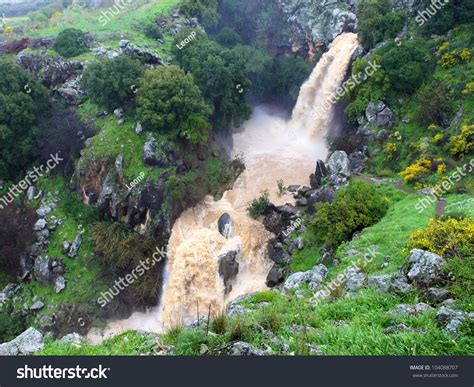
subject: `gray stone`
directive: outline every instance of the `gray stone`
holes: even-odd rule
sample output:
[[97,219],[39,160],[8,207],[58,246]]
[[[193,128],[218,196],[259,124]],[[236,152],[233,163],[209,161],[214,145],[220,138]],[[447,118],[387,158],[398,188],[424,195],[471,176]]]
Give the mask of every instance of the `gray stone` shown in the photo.
[[346,273],[346,282],[344,294],[349,294],[353,293],[366,284],[366,278],[364,273],[358,269],[353,267],[351,267]]
[[34,274],[35,278],[42,284],[45,285],[49,283],[51,279],[52,276],[49,257],[45,256],[38,256],[34,261]]
[[262,351],[255,348],[249,344],[245,342],[240,341],[232,344],[230,346],[227,350],[227,354],[233,356],[264,356],[264,353]]
[[438,255],[427,251],[417,249],[413,249],[411,252],[407,263],[409,268],[408,270],[407,277],[413,282],[429,286],[434,283],[435,283],[442,268],[446,263],[446,261]]
[[60,277],[57,277],[54,284],[54,288],[56,293],[59,293],[65,289],[66,285],[66,281],[63,276],[58,276]]
[[368,160],[367,156],[362,153],[363,152],[357,151],[350,154],[349,157],[351,172],[354,173],[358,174],[362,173]]
[[227,239],[232,236],[234,227],[233,221],[228,213],[225,213],[219,218],[218,223],[218,227],[219,233],[225,237]]
[[70,258],[76,258],[79,250],[82,243],[82,232],[78,231],[78,232],[75,239],[71,245],[69,250],[67,254]]
[[369,102],[369,103],[366,109],[366,117],[369,123],[378,127],[393,127],[393,114],[391,110],[381,101],[376,101],[374,102]]
[[462,324],[468,320],[474,320],[474,313],[469,313],[457,310],[452,309],[446,306],[442,306],[438,311],[435,318],[437,323],[439,327],[444,327],[448,332],[456,334],[459,328]]
[[79,345],[86,341],[86,339],[82,336],[77,333],[72,333],[64,336],[59,340],[64,343],[71,344]]
[[0,356],[9,356],[26,355],[30,355],[42,350],[44,346],[43,336],[40,332],[35,329],[31,327],[17,337],[11,341],[0,345]]
[[283,267],[282,267],[275,263],[270,270],[267,276],[266,281],[267,286],[272,287],[274,287],[284,282],[287,271],[287,269]]
[[328,174],[328,172],[325,164],[322,160],[318,160],[316,164],[315,172],[311,175],[310,176],[310,182],[311,188],[316,189],[320,188],[322,185],[323,180]]
[[136,125],[134,130],[137,135],[141,135],[142,134],[144,130],[142,125],[139,121]]
[[36,231],[40,231],[44,229],[45,228],[47,223],[45,219],[39,219],[35,224],[33,230]]
[[434,288],[432,287],[427,290],[424,295],[425,300],[433,304],[437,304],[442,302],[447,299],[448,299],[449,295],[449,293],[446,289],[440,288]]
[[345,151],[335,151],[330,157],[328,163],[328,170],[331,175],[341,176],[347,178],[351,176],[350,165],[349,159]]
[[32,311],[37,311],[43,308],[44,307],[44,303],[43,302],[38,300],[39,301],[34,302],[30,308],[28,308]]
[[219,266],[219,274],[223,279],[226,294],[230,293],[232,289],[232,282],[238,274],[239,270],[239,263],[237,259],[240,255],[240,246],[238,249],[234,250],[227,251],[219,255],[217,259]]

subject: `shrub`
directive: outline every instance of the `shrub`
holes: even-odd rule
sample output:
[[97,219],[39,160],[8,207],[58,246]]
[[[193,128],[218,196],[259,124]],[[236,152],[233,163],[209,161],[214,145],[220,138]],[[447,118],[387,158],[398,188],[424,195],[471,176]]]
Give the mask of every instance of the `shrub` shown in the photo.
[[237,32],[230,28],[227,27],[222,29],[216,37],[217,42],[226,47],[233,47],[237,45],[238,44],[242,44],[242,40],[240,36]]
[[0,152],[0,179],[13,179],[19,176],[35,161],[38,154],[37,145],[38,131],[37,124],[49,113],[49,103],[47,90],[37,82],[25,71],[18,66],[6,60],[0,60],[0,105],[0,137],[1,141]]
[[135,90],[134,86],[138,85],[139,79],[143,74],[144,70],[140,63],[126,56],[120,56],[111,60],[107,60],[91,63],[84,72],[82,80],[85,89],[91,101],[103,108],[110,110],[114,109],[133,99]]
[[449,143],[449,149],[451,154],[456,157],[463,158],[470,153],[474,146],[474,125],[465,124],[461,128],[461,133],[452,137]]
[[392,12],[391,2],[388,0],[362,0],[358,7],[358,18],[359,22],[358,31],[361,43],[366,49],[370,49],[385,38],[394,38],[401,30],[405,22],[406,16],[404,12]]
[[162,66],[146,72],[137,93],[137,109],[138,115],[145,129],[164,133],[176,138],[185,138],[194,143],[206,142],[207,138],[207,133],[210,128],[207,120],[211,112],[210,108],[205,102],[199,89],[194,82],[193,76],[185,72],[176,66]]
[[144,30],[144,34],[148,37],[155,40],[164,38],[163,37],[163,32],[162,34],[161,28],[155,23],[153,22],[146,25],[145,25]]
[[25,317],[20,313],[13,314],[14,308],[10,301],[2,306],[0,310],[0,343],[8,342],[13,339],[20,334],[27,328],[26,321]]
[[435,123],[442,126],[446,124],[453,112],[452,104],[452,100],[449,89],[445,84],[439,81],[435,81],[430,84],[422,88],[419,93],[420,110],[418,116],[418,120],[424,124],[427,125]]
[[252,218],[256,219],[260,216],[265,214],[270,204],[269,198],[269,194],[268,190],[263,190],[259,198],[255,199],[250,203],[248,204],[247,211]]
[[435,253],[447,259],[456,257],[461,258],[471,257],[474,250],[474,219],[460,219],[449,218],[445,220],[430,220],[428,227],[417,231],[410,235],[410,240],[407,245],[405,252],[407,253],[413,249],[421,249]]
[[421,178],[425,177],[430,174],[433,170],[433,161],[425,157],[422,157],[413,164],[406,168],[404,171],[400,172],[400,174],[406,182],[418,182]]
[[114,277],[119,276],[124,277],[131,274],[137,267],[141,266],[141,262],[145,262],[149,268],[141,275],[128,287],[118,295],[120,301],[131,307],[142,305],[156,305],[161,289],[161,279],[164,263],[164,259],[159,260],[160,256],[156,257],[157,261],[154,265],[152,257],[156,252],[157,242],[150,237],[127,230],[117,223],[100,222],[93,225],[91,231],[92,238],[96,252],[102,257],[109,268]]
[[388,209],[390,200],[377,188],[361,181],[353,181],[349,187],[339,190],[336,195],[336,200],[332,203],[318,203],[316,206],[316,214],[310,226],[312,234],[317,242],[323,243],[330,248],[335,248],[344,241],[349,240],[354,233],[374,224],[384,216]]
[[54,43],[53,47],[56,52],[62,56],[68,58],[72,57],[77,56],[88,51],[88,48],[86,42],[86,35],[83,31],[73,28],[69,28],[60,32],[57,37]]

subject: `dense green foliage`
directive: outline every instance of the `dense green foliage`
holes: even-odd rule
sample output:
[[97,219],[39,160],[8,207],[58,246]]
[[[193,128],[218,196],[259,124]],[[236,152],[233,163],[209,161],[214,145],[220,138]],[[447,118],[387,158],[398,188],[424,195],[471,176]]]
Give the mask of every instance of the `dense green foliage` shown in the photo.
[[82,81],[91,101],[103,108],[110,110],[120,107],[127,102],[133,99],[140,78],[143,74],[144,70],[140,63],[126,56],[123,55],[111,60],[106,60],[94,62],[89,65],[84,72]]
[[86,40],[86,36],[84,32],[80,30],[73,28],[67,28],[58,34],[57,38],[55,39],[53,48],[57,53],[66,58],[74,57],[88,51]]
[[[104,260],[114,280],[132,273],[138,274],[138,278],[133,280],[131,285],[123,292],[119,294],[119,298],[122,302],[131,307],[136,307],[140,305],[155,305],[158,300],[161,287],[161,277],[164,261],[164,257],[158,254],[158,247],[156,241],[146,236],[133,232],[128,231],[124,227],[117,223],[112,223],[100,222],[93,225],[91,234],[95,250]],[[136,268],[141,266],[143,271],[136,272]],[[141,264],[143,261],[145,265]]]
[[[238,125],[250,116],[251,108],[246,100],[245,96],[251,85],[248,76],[244,60],[233,51],[225,48],[201,35],[182,49],[177,58],[182,68],[187,72],[191,72],[206,101],[213,106],[212,122],[216,128],[227,128],[233,125]],[[183,30],[176,36],[175,43],[179,42],[189,35],[190,30]]]
[[49,112],[49,106],[47,90],[17,65],[2,59],[0,63],[0,105],[0,179],[12,179],[17,177],[21,174],[35,161],[38,154],[37,143],[38,133],[38,122]]
[[268,190],[266,190],[261,192],[261,194],[258,198],[254,199],[248,204],[247,209],[248,214],[253,218],[256,219],[261,216],[264,215],[268,208],[271,203],[270,203]]
[[349,240],[354,233],[378,222],[385,214],[389,206],[389,200],[375,187],[360,181],[353,181],[350,186],[337,192],[336,199],[333,203],[320,203],[316,205],[316,215],[312,221],[311,226],[316,241],[323,243],[328,247],[334,248],[344,241]]
[[163,38],[163,34],[161,28],[154,22],[145,25],[144,30],[144,34],[148,37],[155,40]]
[[194,82],[193,75],[184,73],[184,71],[175,66],[166,67],[162,66],[152,70],[147,71],[140,85],[137,95],[137,112],[145,129],[169,134],[175,138],[184,138],[194,143],[205,142],[210,127],[207,121],[211,110],[204,100],[199,89]]
[[182,0],[180,9],[183,14],[189,17],[197,17],[201,24],[208,30],[212,30],[216,28],[218,24],[219,20],[219,15],[217,11],[218,0]]
[[[402,95],[410,95],[421,86],[423,82],[429,75],[428,69],[432,68],[433,64],[433,60],[430,56],[426,42],[422,40],[418,40],[406,41],[400,46],[393,42],[388,43],[372,55],[371,61],[379,66],[374,75],[363,81],[354,88],[349,90],[348,97],[351,101],[347,107],[346,112],[351,120],[355,122],[357,118],[363,114],[369,102],[377,100],[383,100],[389,104]],[[352,74],[357,74],[364,71],[369,65],[369,60],[361,58],[355,61],[352,68]]]
[[384,39],[393,38],[400,32],[403,27],[406,18],[405,13],[401,11],[397,12],[392,12],[392,4],[390,0],[362,0],[358,6],[358,33],[359,39],[364,48],[369,49],[373,47]]
[[[470,0],[451,0],[444,3],[441,10],[436,12],[432,17],[433,9],[436,9],[429,0],[424,0],[419,3],[416,21],[421,25],[423,33],[427,36],[434,34],[444,34],[454,27],[464,23],[472,23],[474,19],[474,3]],[[428,22],[422,18],[423,15],[429,18]],[[430,10],[431,14],[425,12],[427,8]]]

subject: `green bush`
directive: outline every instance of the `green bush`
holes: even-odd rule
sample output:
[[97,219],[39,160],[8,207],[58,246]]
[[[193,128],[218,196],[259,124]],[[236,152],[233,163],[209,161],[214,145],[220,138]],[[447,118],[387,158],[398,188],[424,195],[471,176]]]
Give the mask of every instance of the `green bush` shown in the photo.
[[217,42],[223,46],[228,47],[233,47],[237,45],[242,43],[242,40],[239,34],[231,28],[225,27],[219,33],[216,37]]
[[133,99],[140,78],[143,74],[144,70],[139,62],[126,56],[120,56],[111,60],[100,61],[91,63],[85,70],[83,75],[82,82],[87,93],[92,102],[105,109],[112,110],[120,106]]
[[210,114],[211,110],[204,100],[198,87],[194,82],[193,76],[174,66],[161,66],[146,72],[137,93],[137,109],[138,115],[145,129],[169,134],[175,138],[184,138],[193,143],[204,143],[207,139],[207,134],[210,126],[207,120]]
[[323,243],[330,248],[335,248],[341,243],[350,239],[354,233],[374,224],[380,220],[385,214],[389,207],[389,199],[377,188],[361,181],[353,181],[349,187],[339,190],[336,195],[336,200],[332,203],[320,203],[316,205],[316,214],[310,226],[312,234],[317,242]]
[[155,23],[153,22],[146,25],[145,25],[144,29],[144,33],[147,37],[155,40],[163,38],[163,34],[160,27]]
[[47,90],[32,78],[29,73],[7,60],[1,59],[0,65],[0,111],[0,179],[13,179],[23,174],[28,167],[35,161],[38,155],[37,141],[39,134],[38,124],[50,111]]
[[3,305],[0,311],[0,343],[4,343],[10,341],[27,329],[26,323],[26,319],[19,313],[13,314],[14,309],[10,302]]
[[88,51],[88,48],[86,42],[86,35],[83,31],[73,28],[69,28],[60,32],[57,37],[54,43],[53,47],[56,52],[62,56],[68,58],[77,56]]
[[406,19],[406,16],[404,12],[392,12],[392,6],[390,0],[364,0],[359,3],[358,10],[358,33],[361,44],[367,49],[373,48],[378,43],[387,38],[394,38],[402,29]]
[[247,211],[252,218],[257,219],[259,216],[264,215],[267,209],[270,204],[269,198],[269,194],[268,190],[263,190],[259,198],[255,199],[250,203],[248,204]]

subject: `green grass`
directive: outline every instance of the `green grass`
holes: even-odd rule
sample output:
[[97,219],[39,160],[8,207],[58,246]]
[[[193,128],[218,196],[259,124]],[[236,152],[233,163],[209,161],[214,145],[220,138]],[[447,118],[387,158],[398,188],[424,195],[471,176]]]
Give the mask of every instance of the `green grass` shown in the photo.
[[[123,125],[118,125],[116,118],[112,113],[105,117],[96,119],[96,125],[100,131],[92,139],[90,148],[85,148],[84,155],[79,163],[85,163],[98,160],[113,162],[120,155],[124,156],[123,167],[124,177],[128,180],[127,183],[138,177],[141,172],[145,173],[145,179],[150,178],[156,181],[165,170],[160,168],[149,168],[145,166],[142,159],[143,151],[143,147],[146,141],[146,135],[139,136],[135,133],[134,128],[137,121],[125,111],[125,121]],[[94,117],[98,110],[96,106],[87,101],[78,110],[79,116],[83,119],[90,117]],[[155,138],[159,141],[162,136],[155,134]]]
[[[48,218],[54,215],[62,220],[62,224],[57,227],[51,234],[48,247],[45,254],[61,262],[65,268],[66,288],[57,295],[54,290],[54,285],[41,285],[37,280],[24,284],[20,294],[27,299],[29,304],[33,304],[31,298],[35,295],[47,305],[58,307],[63,303],[87,305],[93,315],[91,307],[95,302],[98,294],[109,287],[101,280],[103,267],[102,261],[95,256],[92,244],[89,239],[91,223],[94,219],[92,209],[80,203],[76,197],[68,189],[66,181],[62,177],[53,176],[39,183],[38,188],[46,193],[51,192],[58,195],[60,199],[56,208],[49,214]],[[84,230],[81,246],[77,258],[73,259],[65,255],[62,250],[62,244],[64,240],[74,241],[79,227]],[[45,308],[38,313],[49,315],[55,311]]]

